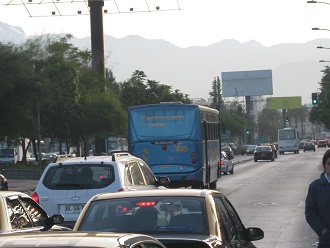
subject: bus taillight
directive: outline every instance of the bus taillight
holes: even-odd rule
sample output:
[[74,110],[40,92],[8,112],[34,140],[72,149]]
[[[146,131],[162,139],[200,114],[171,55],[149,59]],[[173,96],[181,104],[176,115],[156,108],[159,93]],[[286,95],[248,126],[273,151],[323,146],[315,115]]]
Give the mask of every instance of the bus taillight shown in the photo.
[[167,150],[167,146],[165,145],[163,145],[162,148],[162,150]]
[[192,161],[192,164],[196,164],[197,162],[196,158],[195,160],[194,158]]
[[191,155],[192,158],[196,158],[196,156],[197,156],[195,152],[192,152]]

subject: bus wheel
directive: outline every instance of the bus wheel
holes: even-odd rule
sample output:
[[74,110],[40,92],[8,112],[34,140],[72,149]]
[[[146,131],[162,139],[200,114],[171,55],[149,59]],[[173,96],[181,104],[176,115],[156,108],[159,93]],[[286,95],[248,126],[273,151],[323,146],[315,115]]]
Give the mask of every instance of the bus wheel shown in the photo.
[[216,189],[217,185],[217,180],[215,181],[210,183],[210,189],[214,189],[212,190]]

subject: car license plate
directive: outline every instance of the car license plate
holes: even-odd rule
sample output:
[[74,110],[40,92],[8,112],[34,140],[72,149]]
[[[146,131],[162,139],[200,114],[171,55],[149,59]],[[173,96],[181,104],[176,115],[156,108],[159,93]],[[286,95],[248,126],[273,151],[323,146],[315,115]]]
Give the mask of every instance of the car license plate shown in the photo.
[[84,206],[85,205],[65,205],[65,213],[68,214],[79,214],[82,210]]
[[266,156],[266,154],[261,154],[261,156]]

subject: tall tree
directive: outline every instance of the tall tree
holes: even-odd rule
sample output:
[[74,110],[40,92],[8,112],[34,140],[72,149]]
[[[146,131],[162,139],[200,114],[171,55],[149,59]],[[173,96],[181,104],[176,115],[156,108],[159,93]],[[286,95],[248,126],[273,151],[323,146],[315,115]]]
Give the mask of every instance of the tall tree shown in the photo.
[[320,88],[320,92],[318,95],[318,102],[317,106],[313,106],[313,107],[310,113],[310,118],[309,118],[312,123],[320,124],[324,124],[324,126],[328,129],[330,129],[330,111],[329,113],[330,105],[330,67],[328,66],[327,65],[323,71],[324,73],[323,75],[320,84],[319,82]]
[[224,106],[224,102],[222,98],[221,90],[221,86],[219,76],[216,76],[212,82],[212,90],[213,91],[209,92],[210,97],[211,95],[212,101],[210,107],[215,108],[218,106],[216,105],[220,105],[220,108],[223,108]]

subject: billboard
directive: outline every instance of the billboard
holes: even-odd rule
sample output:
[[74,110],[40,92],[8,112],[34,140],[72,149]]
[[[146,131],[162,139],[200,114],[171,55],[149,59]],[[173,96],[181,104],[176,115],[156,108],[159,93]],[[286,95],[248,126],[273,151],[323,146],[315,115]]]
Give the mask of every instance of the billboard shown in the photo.
[[222,93],[223,97],[251,96],[271,95],[273,94],[272,75],[272,70],[255,70],[253,71],[243,71],[223,72],[221,73],[222,83]]
[[267,101],[267,109],[289,109],[302,108],[302,103],[301,96],[293,96],[291,97],[276,97],[268,98]]

